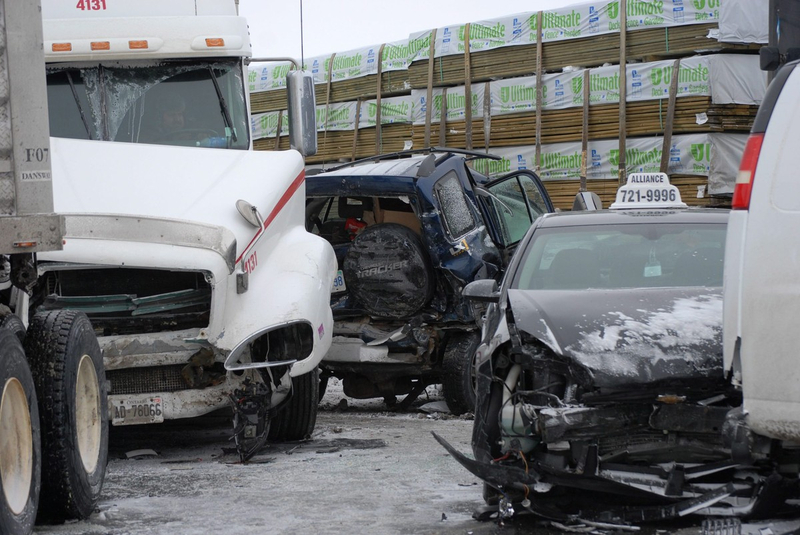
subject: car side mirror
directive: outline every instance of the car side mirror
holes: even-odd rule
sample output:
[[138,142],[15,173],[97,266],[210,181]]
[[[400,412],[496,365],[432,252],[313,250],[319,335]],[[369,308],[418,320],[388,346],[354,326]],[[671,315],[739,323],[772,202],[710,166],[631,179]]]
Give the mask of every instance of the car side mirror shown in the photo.
[[307,71],[300,71],[294,70],[287,73],[288,114],[290,147],[299,152],[305,157],[315,155],[317,151],[316,105],[313,74]]
[[493,279],[484,279],[471,282],[463,290],[462,295],[468,300],[478,302],[491,303],[495,303],[499,302],[500,296],[499,288],[497,282]]

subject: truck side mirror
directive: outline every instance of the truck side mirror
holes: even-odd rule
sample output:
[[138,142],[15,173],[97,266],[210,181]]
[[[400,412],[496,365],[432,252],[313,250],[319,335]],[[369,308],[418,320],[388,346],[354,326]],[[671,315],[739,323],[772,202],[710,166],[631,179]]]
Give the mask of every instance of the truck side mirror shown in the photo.
[[288,113],[290,147],[299,152],[305,157],[315,155],[317,151],[316,105],[313,74],[308,71],[294,71],[287,73]]

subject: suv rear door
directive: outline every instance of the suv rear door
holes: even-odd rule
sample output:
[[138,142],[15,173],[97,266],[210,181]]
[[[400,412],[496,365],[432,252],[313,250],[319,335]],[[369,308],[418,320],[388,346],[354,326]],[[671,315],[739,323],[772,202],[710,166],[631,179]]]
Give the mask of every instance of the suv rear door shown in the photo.
[[505,175],[476,189],[477,194],[493,239],[508,257],[536,219],[543,214],[555,211],[548,195],[541,181],[536,174],[529,170],[519,170]]

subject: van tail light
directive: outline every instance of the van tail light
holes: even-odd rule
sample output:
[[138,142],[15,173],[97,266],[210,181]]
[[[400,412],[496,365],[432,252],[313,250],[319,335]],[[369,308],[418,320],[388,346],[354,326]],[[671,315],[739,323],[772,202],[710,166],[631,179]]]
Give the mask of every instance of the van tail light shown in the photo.
[[732,202],[732,208],[737,209],[748,210],[750,202],[753,180],[764,137],[764,133],[754,133],[749,136],[746,144],[735,183],[735,187]]

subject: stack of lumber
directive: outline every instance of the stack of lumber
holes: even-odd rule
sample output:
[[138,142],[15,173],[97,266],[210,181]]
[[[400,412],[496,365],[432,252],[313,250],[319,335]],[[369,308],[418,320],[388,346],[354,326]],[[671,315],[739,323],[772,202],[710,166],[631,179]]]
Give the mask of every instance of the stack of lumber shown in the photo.
[[[327,95],[328,84],[315,84],[316,105],[324,105],[328,102],[344,102],[376,98],[377,86],[377,74],[360,77],[330,83],[330,96]],[[268,91],[255,92],[251,94],[251,105],[253,113],[260,113],[283,110],[287,109],[287,93],[285,88]],[[381,97],[387,97],[405,94],[409,94],[408,71],[390,71],[381,74]]]
[[[716,24],[693,25],[632,31],[627,33],[627,59],[632,60],[652,61],[659,59],[687,56],[700,52],[757,51],[761,45],[724,43],[708,38],[710,30],[717,28]],[[581,39],[542,43],[542,54],[543,70],[548,73],[558,71],[568,66],[595,67],[608,63],[618,63],[620,56],[620,36],[617,32]],[[470,59],[472,82],[508,77],[527,76],[536,72],[537,44],[529,44],[471,53]],[[434,59],[433,86],[463,85],[465,80],[464,55],[450,55]],[[413,88],[426,88],[428,84],[428,59],[412,62],[408,70],[408,80]]]
[[[375,155],[376,133],[375,127],[368,127],[353,131],[340,131],[318,132],[318,148],[317,155],[306,157],[307,164],[316,164],[331,163],[369,157]],[[383,143],[381,153],[390,153],[404,150],[406,141],[412,140],[412,124],[389,124],[382,126],[381,138]],[[275,138],[265,138],[254,141],[254,150],[275,150]],[[278,150],[289,150],[288,136],[281,136]],[[354,151],[354,135],[358,135],[356,142]]]
[[[677,99],[673,130],[673,134],[683,134],[705,132],[725,132],[746,133],[750,131],[757,111],[757,106],[737,105],[713,105],[710,97],[684,97]],[[489,144],[492,148],[536,144],[536,112],[527,112],[492,117],[489,132]],[[658,135],[663,133],[667,112],[667,100],[627,102],[626,121],[627,136],[634,137]],[[581,141],[583,114],[582,107],[542,111],[542,144],[577,141]],[[613,139],[619,137],[619,104],[591,105],[589,115],[589,140]],[[465,148],[465,120],[446,123],[445,145],[458,148]],[[473,147],[485,147],[483,119],[473,120]],[[417,126],[413,133],[414,147],[424,147],[424,126]],[[433,124],[431,130],[431,143],[440,145],[440,124]],[[708,123],[698,124],[697,115],[707,113]]]
[[[551,180],[543,183],[555,207],[564,210],[571,210],[575,196],[580,191],[580,182],[576,180]],[[698,188],[706,185],[707,181],[706,177],[679,175],[670,176],[671,183],[679,188],[683,203],[694,206],[706,206],[709,202],[709,198],[706,193],[702,198],[698,198]],[[616,179],[607,180],[587,180],[587,190],[598,194],[605,208],[614,202],[619,184]]]
[[[383,98],[412,94],[412,90],[464,86],[466,76],[475,84],[502,79],[528,77],[542,73],[570,72],[572,67],[590,68],[620,63],[620,33],[604,33],[575,39],[543,42],[540,46],[542,65],[537,66],[537,43],[507,46],[472,52],[469,56],[469,71],[466,75],[464,53],[434,58],[432,78],[428,59],[412,61],[407,69],[382,73],[379,84],[376,74],[315,85],[317,105],[372,100],[379,95]],[[318,131],[318,154],[306,158],[307,164],[329,164],[403,150],[412,142],[413,149],[426,146],[426,129],[430,134],[428,145],[467,148],[466,121],[462,119],[444,123],[434,118],[428,128],[423,124],[384,124],[381,128],[381,144],[377,147],[375,126],[352,130]],[[471,147],[477,150],[563,143],[580,143],[583,138],[583,108],[579,106],[541,111],[540,139],[536,135],[537,114],[534,110],[472,118]],[[761,45],[722,42],[712,37],[719,28],[717,23],[638,29],[625,32],[625,57],[629,63],[647,62],[720,52],[755,54]],[[593,141],[663,136],[667,127],[668,99],[634,100],[625,104],[625,124],[620,129],[620,109],[618,104],[596,104],[589,106],[587,141]],[[685,96],[685,92],[675,99],[675,111],[670,135],[712,133],[747,133],[751,128],[758,109],[755,105],[714,103],[710,96]],[[709,185],[706,176],[673,175],[672,180],[688,204],[707,205],[711,201],[707,193],[698,199],[698,187]],[[287,109],[286,89],[251,93],[250,97],[253,114]],[[570,209],[580,181],[572,180],[547,180],[545,184],[556,206],[562,209]],[[615,179],[589,179],[588,190],[598,193],[606,206],[613,202],[618,185]],[[285,131],[279,139],[267,138],[254,141],[255,150],[287,150],[289,143]],[[422,99],[414,97],[415,106],[419,106]],[[485,98],[491,98],[487,85]]]

